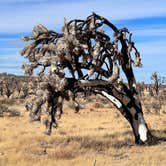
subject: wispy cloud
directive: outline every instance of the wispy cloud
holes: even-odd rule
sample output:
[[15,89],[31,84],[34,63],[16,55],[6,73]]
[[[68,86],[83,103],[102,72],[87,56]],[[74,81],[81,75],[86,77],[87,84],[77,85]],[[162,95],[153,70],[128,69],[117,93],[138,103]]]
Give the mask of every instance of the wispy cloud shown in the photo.
[[23,0],[25,1],[21,0],[1,0],[0,3],[1,4],[7,4],[20,3],[24,3],[29,2],[27,3],[32,3],[36,2],[37,3],[42,2],[46,2],[49,0],[34,0],[36,1],[32,0]]
[[160,36],[165,37],[166,35],[166,28],[150,28],[144,29],[146,28],[142,28],[140,29],[136,29],[132,31],[135,36],[142,36],[140,37],[145,36]]
[[[116,1],[110,0],[106,0],[100,1],[102,0],[79,1],[65,1],[65,3],[58,3],[55,1],[37,1],[42,3],[35,3],[30,0],[26,0],[29,4],[20,3],[22,4],[14,7],[11,5],[6,5],[2,8],[0,6],[0,20],[3,20],[0,27],[0,32],[5,32],[30,31],[34,25],[38,23],[42,23],[49,26],[53,28],[62,25],[63,21],[62,21],[65,16],[70,19],[75,18],[84,18],[88,15],[93,11],[94,11],[110,19],[116,20],[123,19],[128,19],[145,17],[166,15],[166,4],[165,0],[157,0],[159,1],[153,0],[149,1],[141,0],[137,1],[127,0],[120,0]],[[22,0],[8,1],[9,2],[19,2]]]
[[139,43],[136,44],[139,49],[139,51],[140,49],[142,53],[146,55],[160,55],[158,54],[162,55],[160,54],[164,55],[165,54],[166,44],[166,40],[161,39],[163,40],[157,39],[159,40],[154,41],[156,40],[146,42],[142,41],[143,42]]
[[0,18],[1,22],[0,29],[0,72],[7,72],[17,74],[22,74],[21,65],[26,60],[20,56],[19,53],[24,44],[24,43],[20,41],[20,37],[26,35],[30,33],[34,25],[41,23],[45,25],[48,29],[59,30],[63,23],[64,16],[69,20],[70,19],[79,18],[83,19],[89,15],[94,11],[99,14],[107,18],[116,25],[120,28],[125,27],[132,31],[133,35],[134,41],[136,41],[136,46],[139,50],[142,56],[144,67],[140,70],[135,69],[139,80],[143,80],[145,76],[149,76],[153,71],[157,69],[160,73],[166,74],[166,69],[165,64],[166,58],[165,54],[166,38],[166,0],[151,0],[147,1],[143,0],[120,0],[116,1],[112,0],[86,0],[82,1],[74,0],[27,0],[0,0]]

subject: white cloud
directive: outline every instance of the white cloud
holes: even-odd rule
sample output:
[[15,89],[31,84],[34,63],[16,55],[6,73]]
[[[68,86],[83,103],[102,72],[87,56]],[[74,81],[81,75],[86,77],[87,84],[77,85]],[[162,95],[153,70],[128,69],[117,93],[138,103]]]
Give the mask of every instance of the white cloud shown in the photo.
[[[0,3],[0,4],[13,3],[21,3],[30,2],[34,2],[34,0],[1,0]],[[45,2],[49,0],[47,0],[35,0],[35,2]]]
[[141,43],[137,43],[136,46],[140,51],[142,55],[149,55],[147,56],[151,55],[152,56],[157,55],[161,55],[165,57],[163,57],[166,61],[165,52],[166,40],[157,40],[155,41],[144,42],[142,41]]
[[166,28],[164,27],[165,28],[160,27],[158,28],[148,28],[136,29],[132,31],[134,36],[166,36]]
[[1,51],[16,52],[17,52],[19,48],[13,47],[8,47],[7,46],[0,48]]
[[[52,28],[58,27],[63,24],[63,19],[65,16],[70,19],[75,18],[84,18],[90,14],[94,11],[110,19],[116,20],[123,19],[141,18],[144,17],[159,16],[166,15],[166,0],[157,0],[159,1],[153,0],[149,1],[141,0],[137,1],[127,0],[120,0],[116,1],[110,0],[94,0],[92,1],[72,1],[64,3],[57,2],[52,2],[48,1],[47,3],[34,3],[36,4],[30,3],[25,5],[23,4],[15,7],[9,6],[2,10],[0,10],[0,19],[2,22],[0,28],[0,32],[17,32],[17,31],[21,32],[30,31],[34,25],[38,23],[42,23]],[[22,0],[16,0],[18,2]],[[32,0],[26,0],[30,2]]]
[[0,38],[0,42],[11,42],[16,41],[16,38],[10,38],[12,37],[8,38],[2,37],[4,38]]

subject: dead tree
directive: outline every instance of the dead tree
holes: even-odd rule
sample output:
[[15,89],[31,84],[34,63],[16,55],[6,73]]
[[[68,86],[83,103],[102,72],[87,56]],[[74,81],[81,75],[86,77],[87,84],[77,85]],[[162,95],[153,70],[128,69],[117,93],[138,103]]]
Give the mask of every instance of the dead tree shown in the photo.
[[[42,25],[35,26],[32,32],[32,36],[25,37],[21,38],[25,41],[32,41],[22,50],[21,55],[29,59],[29,64],[24,64],[23,67],[26,74],[33,75],[34,69],[41,69],[37,74],[41,82],[46,82],[48,86],[47,87],[48,94],[44,101],[48,103],[51,108],[48,112],[48,117],[46,125],[46,133],[50,135],[52,126],[56,121],[56,113],[61,114],[62,110],[63,100],[71,97],[74,104],[78,106],[76,103],[76,94],[79,92],[85,92],[87,88],[92,93],[102,95],[115,105],[115,106],[128,121],[132,128],[135,138],[135,142],[138,144],[143,144],[151,141],[151,135],[143,116],[142,108],[140,100],[138,96],[135,77],[133,71],[133,66],[142,67],[140,55],[132,39],[132,33],[126,28],[119,29],[105,18],[94,13],[84,20],[76,19],[67,22],[65,18],[61,34],[51,30],[49,30]],[[119,72],[124,72],[127,79],[127,84],[123,82],[120,76]],[[109,36],[103,29],[107,27],[113,35]],[[68,91],[70,91],[70,95],[65,96]],[[37,110],[35,112],[37,115]]]

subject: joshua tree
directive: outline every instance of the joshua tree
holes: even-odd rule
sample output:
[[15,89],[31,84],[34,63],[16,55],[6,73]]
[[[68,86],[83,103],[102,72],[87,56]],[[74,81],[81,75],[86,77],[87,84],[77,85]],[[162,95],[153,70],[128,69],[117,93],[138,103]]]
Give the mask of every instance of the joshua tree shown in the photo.
[[[21,55],[29,59],[29,64],[24,64],[23,68],[26,74],[33,75],[34,69],[42,69],[37,74],[40,84],[45,82],[45,86],[41,86],[43,89],[42,99],[38,110],[42,109],[42,104],[47,103],[49,106],[47,110],[48,114],[48,118],[46,121],[46,133],[50,135],[51,131],[52,125],[56,123],[56,115],[60,115],[63,111],[62,110],[63,100],[66,99],[70,100],[74,104],[76,112],[79,110],[78,105],[75,99],[78,92],[84,92],[88,89],[92,94],[99,94],[105,97],[115,105],[115,106],[128,121],[132,127],[135,138],[135,142],[139,144],[143,144],[151,140],[151,135],[143,116],[142,107],[137,91],[136,82],[132,68],[133,66],[142,67],[140,55],[132,39],[132,33],[129,32],[127,28],[119,29],[105,18],[94,13],[83,20],[75,19],[68,22],[65,18],[61,34],[51,30],[49,30],[41,24],[34,27],[31,36],[21,38],[25,41],[32,41],[22,50]],[[123,82],[119,75],[120,71],[124,73],[127,79],[127,84]],[[103,29],[107,27],[107,31],[113,32],[111,37]],[[37,114],[37,110],[33,113]]]
[[150,78],[153,82],[154,80],[154,86],[155,94],[158,95],[159,93],[160,88],[163,83],[165,83],[165,77],[161,77],[156,71],[154,72],[153,72]]
[[3,90],[4,96],[5,94],[8,99],[12,93],[9,82],[7,81],[9,80],[5,81],[4,81],[3,86]]

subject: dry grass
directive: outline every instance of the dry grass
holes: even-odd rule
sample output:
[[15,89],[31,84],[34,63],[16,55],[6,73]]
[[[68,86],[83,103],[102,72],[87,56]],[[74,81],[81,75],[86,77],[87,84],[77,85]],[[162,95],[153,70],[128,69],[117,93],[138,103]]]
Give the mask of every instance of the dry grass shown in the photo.
[[166,108],[165,110],[166,106],[166,103],[165,105],[166,101],[166,94],[165,96],[159,95],[160,96],[149,97],[151,96],[145,97],[146,96],[142,97],[142,103],[145,109],[146,113],[157,114],[165,114],[166,112]]
[[80,113],[76,114],[69,108],[65,106],[64,114],[59,123],[59,128],[54,130],[51,136],[46,136],[41,132],[44,131],[44,127],[40,122],[28,123],[28,116],[22,104],[12,103],[12,107],[13,107],[21,112],[21,116],[17,117],[10,117],[0,118],[0,166],[71,166],[113,166],[154,166],[165,166],[166,160],[166,130],[165,126],[166,122],[166,114],[155,114],[145,113],[145,118],[148,123],[151,130],[154,135],[161,139],[158,144],[151,146],[136,146],[134,143],[134,139],[130,127],[124,118],[119,113],[116,109],[98,106],[94,107],[96,104],[92,104],[87,108],[81,109]]

